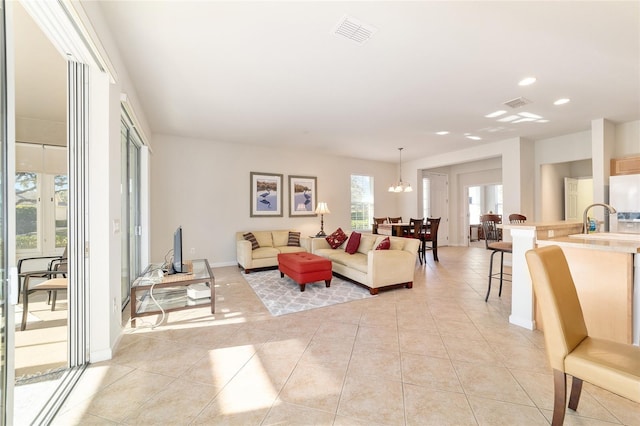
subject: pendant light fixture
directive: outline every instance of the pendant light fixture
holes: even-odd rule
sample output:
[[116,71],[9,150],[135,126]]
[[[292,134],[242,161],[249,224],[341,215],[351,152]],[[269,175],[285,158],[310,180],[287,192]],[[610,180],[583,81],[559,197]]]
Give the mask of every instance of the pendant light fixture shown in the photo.
[[412,188],[409,183],[402,182],[402,157],[401,155],[403,148],[398,148],[400,156],[399,169],[400,173],[398,182],[390,186],[388,190],[390,192],[412,192]]

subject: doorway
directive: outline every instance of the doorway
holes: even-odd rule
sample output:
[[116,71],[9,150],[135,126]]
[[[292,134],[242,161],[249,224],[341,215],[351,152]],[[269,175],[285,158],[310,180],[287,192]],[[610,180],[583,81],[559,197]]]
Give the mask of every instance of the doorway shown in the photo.
[[502,184],[489,184],[483,185],[468,186],[466,189],[467,202],[466,227],[469,231],[467,234],[467,245],[472,246],[485,247],[484,241],[481,241],[482,233],[480,229],[480,217],[485,213],[503,215],[503,188]]
[[438,245],[444,246],[449,244],[449,215],[448,176],[447,174],[428,172],[423,172],[422,187],[422,216],[425,218],[430,217],[441,218],[440,224],[438,230]]
[[[62,299],[53,310],[53,297],[50,307],[46,306],[48,295],[44,292],[43,311],[65,316],[54,320],[64,331],[56,343],[63,353],[62,359],[50,364],[43,360],[37,371],[17,377],[21,383],[7,383],[5,389],[12,401],[13,413],[7,418],[10,423],[25,424],[48,424],[79,377],[86,365],[88,355],[87,314],[88,262],[85,258],[85,243],[88,239],[85,222],[88,215],[87,129],[88,113],[88,66],[73,61],[74,55],[70,53],[64,58],[60,51],[73,52],[62,45],[75,37],[76,28],[68,22],[69,16],[62,3],[11,2],[6,18],[12,21],[14,30],[7,42],[14,46],[15,62],[7,65],[15,74],[15,98],[7,101],[15,104],[15,139],[24,143],[23,148],[40,150],[41,154],[35,156],[36,170],[27,170],[30,166],[20,163],[24,157],[16,155],[8,159],[12,165],[10,169],[22,174],[9,175],[8,184],[13,187],[18,177],[32,179],[30,191],[36,193],[35,202],[25,212],[24,222],[33,227],[32,230],[18,229],[15,222],[9,231],[13,236],[21,235],[20,244],[25,243],[25,247],[14,244],[9,248],[15,259],[36,255],[58,255],[67,250],[64,278],[68,281],[57,293]],[[16,359],[21,323],[17,330],[8,329],[10,344],[7,349],[8,357]],[[42,334],[51,338],[54,333],[48,333],[48,320],[41,318]],[[21,301],[24,313],[31,314],[33,306],[30,301],[27,307],[24,296]],[[17,197],[13,195],[11,209],[18,208]],[[45,356],[54,356],[54,351],[45,351]],[[30,221],[31,214],[35,213],[36,221]],[[31,243],[31,234],[35,235],[35,244]],[[17,298],[11,302],[20,308]],[[40,25],[42,21],[47,23],[46,30]],[[27,322],[26,330],[32,329]],[[66,310],[60,309],[65,304]]]

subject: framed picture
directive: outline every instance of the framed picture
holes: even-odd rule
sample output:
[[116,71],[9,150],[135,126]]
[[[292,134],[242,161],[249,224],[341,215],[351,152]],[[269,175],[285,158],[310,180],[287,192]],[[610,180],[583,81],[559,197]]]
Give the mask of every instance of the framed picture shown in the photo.
[[282,209],[282,196],[283,174],[278,174],[254,172],[250,172],[250,186],[251,208],[250,217],[272,216],[283,216]]
[[300,176],[289,176],[289,216],[317,216],[315,212],[316,204],[316,184],[317,180],[316,177]]

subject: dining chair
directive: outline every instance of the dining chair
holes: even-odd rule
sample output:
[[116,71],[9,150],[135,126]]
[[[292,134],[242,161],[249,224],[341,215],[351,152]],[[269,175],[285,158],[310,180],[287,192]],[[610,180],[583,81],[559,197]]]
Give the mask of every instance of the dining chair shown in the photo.
[[[421,235],[421,242],[422,256],[426,263],[426,250],[432,250],[433,252],[434,261],[439,261],[438,256],[438,231],[439,225],[441,218],[439,217],[437,218],[427,218],[426,223],[423,229],[424,229]],[[426,242],[431,242],[431,247],[426,246]]]
[[[504,279],[504,275],[511,275],[504,273],[504,253],[512,253],[512,243],[501,241],[501,233],[497,225],[501,223],[501,218],[499,215],[491,214],[486,215],[482,215],[480,219],[483,231],[486,249],[492,251],[490,258],[487,295],[486,293],[485,302],[487,302],[491,289],[492,279],[499,279],[500,283],[499,292],[499,298],[501,295],[504,280],[511,281]],[[493,274],[493,262],[495,253],[500,253],[500,272]]]
[[389,224],[390,223],[402,223],[402,217],[388,217]]
[[527,219],[525,215],[519,214],[510,214],[509,217],[509,221],[511,224],[524,223],[525,223]]
[[373,234],[377,234],[378,233],[377,229],[379,224],[383,224],[387,221],[387,217],[383,217],[379,218],[374,217],[373,220],[372,232]]
[[525,255],[532,281],[534,291],[544,327],[543,331],[548,359],[553,370],[554,390],[554,405],[552,419],[552,426],[559,426],[563,424],[567,402],[567,375],[572,376],[571,391],[568,406],[571,410],[577,411],[583,380],[640,404],[640,347],[593,337],[589,335],[573,279],[565,256],[560,246],[541,247],[527,251]]
[[408,228],[403,229],[402,237],[409,238],[419,239],[421,243],[418,247],[418,258],[421,264],[423,263],[422,246],[422,235],[424,231],[424,220],[421,218],[410,218]]
[[422,225],[424,222],[424,218],[409,218],[409,227],[402,230],[404,231],[402,236],[407,237],[416,238],[420,238],[420,233],[422,230]]

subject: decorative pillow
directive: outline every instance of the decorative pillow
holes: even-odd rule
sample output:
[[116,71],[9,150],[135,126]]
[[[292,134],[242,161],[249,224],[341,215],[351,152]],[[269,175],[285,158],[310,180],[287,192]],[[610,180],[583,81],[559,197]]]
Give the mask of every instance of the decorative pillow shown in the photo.
[[361,238],[359,247],[357,249],[358,252],[366,255],[367,253],[373,249],[377,238],[376,236],[369,234],[363,234]]
[[341,245],[347,240],[347,236],[340,227],[335,232],[330,235],[326,237],[326,240],[333,249],[337,248]]
[[290,230],[288,237],[288,241],[287,246],[292,246],[299,247],[300,245],[300,232],[291,232]]
[[389,237],[386,237],[380,242],[376,248],[376,250],[388,250],[390,247],[390,241]]
[[254,250],[260,247],[260,246],[255,237],[253,233],[249,232],[248,233],[244,233],[243,236],[244,239],[250,241],[252,245],[252,250]]
[[352,232],[350,236],[349,237],[347,245],[345,249],[346,253],[352,254],[356,253],[360,244],[361,238],[361,234],[357,232]]

